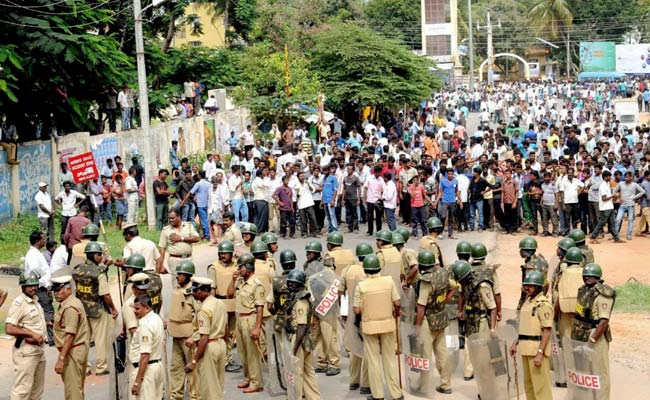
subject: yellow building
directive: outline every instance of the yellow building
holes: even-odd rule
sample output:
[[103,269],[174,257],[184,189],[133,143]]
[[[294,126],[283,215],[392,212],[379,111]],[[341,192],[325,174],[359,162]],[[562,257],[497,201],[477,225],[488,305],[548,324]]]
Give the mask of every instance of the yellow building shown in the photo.
[[193,35],[190,27],[186,26],[180,27],[177,31],[172,42],[172,47],[180,47],[187,45],[196,47],[200,46],[215,47],[221,47],[225,45],[225,31],[223,17],[212,18],[212,14],[209,6],[204,4],[196,3],[191,3],[187,8],[185,12],[186,16],[194,14],[198,16],[203,28],[203,33],[199,35]]

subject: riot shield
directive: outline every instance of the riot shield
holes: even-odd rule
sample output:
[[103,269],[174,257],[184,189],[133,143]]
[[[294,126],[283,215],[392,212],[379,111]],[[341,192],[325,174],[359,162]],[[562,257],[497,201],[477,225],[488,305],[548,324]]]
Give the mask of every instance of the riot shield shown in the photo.
[[282,341],[281,334],[274,329],[274,323],[273,318],[269,318],[265,323],[266,327],[265,326],[267,349],[268,366],[269,380],[269,392],[271,397],[286,395],[286,390],[287,390],[284,378],[283,367],[284,365],[282,355],[284,350]]
[[301,379],[303,367],[299,361],[301,361],[293,355],[293,347],[287,333],[282,330],[281,340],[283,349],[287,350],[282,352],[282,357],[284,368],[284,382],[286,382],[286,392],[288,400],[302,400],[297,391],[296,380]]
[[305,273],[308,278],[317,273],[321,272],[325,267],[321,261],[311,261],[304,270]]
[[609,399],[609,388],[603,381],[602,370],[598,367],[609,360],[603,359],[592,344],[565,338],[563,343],[565,351],[570,351],[571,355],[566,358],[566,378],[568,398],[574,400],[592,400]]
[[401,322],[401,331],[402,347],[404,358],[403,366],[405,378],[405,384],[404,388],[408,394],[424,397],[431,398],[435,392],[435,386],[433,376],[433,369],[435,369],[435,364],[433,360],[432,345],[432,340],[429,329],[425,326],[426,329],[418,328],[411,323]]
[[312,295],[312,302],[314,305],[314,310],[315,314],[319,319],[328,323],[332,326],[338,324],[339,311],[338,298],[338,289],[339,281],[334,271],[330,269],[326,268],[319,272],[315,273],[309,277],[308,283],[310,291]]
[[453,320],[450,320],[450,324],[445,330],[445,336],[449,359],[449,370],[453,373],[457,368],[459,363],[460,355],[459,356],[460,348],[460,344],[458,328],[458,319],[454,318]]
[[517,397],[517,393],[524,387],[518,381],[523,378],[523,373],[519,370],[521,363],[519,356],[511,357],[510,348],[517,339],[517,334],[512,326],[507,325],[497,328],[493,336],[489,331],[476,333],[469,337],[466,344],[473,365],[478,391],[482,400],[505,400]]
[[345,329],[343,335],[343,343],[346,350],[355,355],[359,357],[363,357],[364,353],[364,346],[362,337],[359,328],[354,324],[355,320],[354,314],[353,316],[348,316],[345,325]]
[[555,385],[559,387],[566,387],[566,372],[563,352],[564,348],[563,344],[560,338],[555,323],[552,330],[551,343],[551,356],[553,375]]

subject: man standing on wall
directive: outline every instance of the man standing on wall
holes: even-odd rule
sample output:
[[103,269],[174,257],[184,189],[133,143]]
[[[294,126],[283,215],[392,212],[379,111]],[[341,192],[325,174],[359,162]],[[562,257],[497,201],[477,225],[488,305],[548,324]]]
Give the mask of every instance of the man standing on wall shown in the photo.
[[38,191],[34,197],[38,207],[38,217],[41,229],[41,231],[47,233],[47,239],[54,240],[54,210],[51,196],[47,191],[47,183],[43,182],[39,182],[38,187]]

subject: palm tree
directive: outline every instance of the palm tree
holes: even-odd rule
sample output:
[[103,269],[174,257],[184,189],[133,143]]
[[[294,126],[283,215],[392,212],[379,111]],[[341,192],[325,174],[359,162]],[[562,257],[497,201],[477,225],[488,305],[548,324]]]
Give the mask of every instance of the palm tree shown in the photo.
[[529,12],[529,19],[532,26],[536,28],[537,32],[544,34],[553,39],[560,37],[565,41],[567,56],[567,76],[570,76],[571,66],[570,43],[570,32],[573,22],[573,16],[566,0],[539,0]]

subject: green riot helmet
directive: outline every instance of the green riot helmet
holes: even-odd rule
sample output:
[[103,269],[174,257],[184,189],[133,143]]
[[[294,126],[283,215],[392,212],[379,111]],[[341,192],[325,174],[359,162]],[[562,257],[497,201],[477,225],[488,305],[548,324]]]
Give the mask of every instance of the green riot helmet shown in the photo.
[[255,236],[258,232],[257,227],[255,224],[251,223],[245,223],[241,230],[241,233],[244,234],[250,234]]
[[322,253],[322,246],[320,242],[314,240],[307,243],[305,247],[305,251],[307,252],[311,252],[318,253],[318,254]]
[[218,253],[234,253],[235,249],[234,243],[228,240],[224,240],[219,243],[218,248]]
[[91,224],[88,224],[82,228],[82,235],[83,237],[92,236],[98,236],[100,233],[99,227],[93,223],[89,223]]
[[558,242],[558,248],[559,248],[565,251],[565,252],[574,247],[576,247],[575,241],[569,237],[565,237]]
[[283,250],[280,254],[280,263],[283,267],[288,264],[292,263],[296,264],[295,263],[297,260],[296,254],[293,250],[287,249],[288,250]]
[[380,261],[376,255],[372,254],[367,256],[366,256],[363,262],[363,268],[365,273],[368,274],[376,274],[380,272],[381,268]]
[[195,274],[195,266],[192,261],[188,260],[189,259],[184,259],[178,264],[176,268],[176,274],[183,273],[191,276]]
[[262,235],[262,241],[268,245],[276,243],[277,245],[278,239],[277,235],[271,232],[267,232]]
[[419,252],[417,259],[418,265],[418,269],[420,272],[425,271],[430,269],[434,266],[436,262],[435,255],[430,250],[424,250]]
[[469,275],[471,271],[471,267],[470,264],[463,260],[457,260],[452,266],[452,272],[456,281],[459,282],[461,281]]
[[593,263],[589,263],[584,266],[582,273],[583,278],[586,277],[595,277],[599,279],[599,280],[602,279],[602,269],[599,264]]
[[537,247],[537,243],[535,239],[531,237],[525,237],[519,241],[519,249],[524,250],[536,250],[538,246]]
[[466,241],[459,241],[456,246],[456,254],[459,255],[471,255],[472,253],[472,246],[470,242]]
[[361,243],[356,246],[355,250],[356,256],[359,260],[361,260],[370,255],[373,255],[374,253],[373,247],[370,244],[366,243]]
[[403,227],[399,227],[394,231],[400,234],[404,238],[404,242],[407,243],[410,237],[410,233],[409,230]]
[[482,243],[475,243],[471,245],[471,255],[472,259],[477,260],[481,260],[486,258],[487,256],[487,250],[486,246]]
[[37,272],[33,271],[28,272],[30,273],[24,273],[24,272],[19,275],[19,283],[21,287],[26,286],[35,286],[39,285],[40,276]]
[[392,234],[389,230],[383,229],[376,233],[376,239],[388,244],[392,244]]
[[86,245],[84,250],[85,254],[94,253],[103,253],[103,250],[101,246],[98,242],[92,241]]
[[545,280],[543,275],[540,271],[536,270],[530,270],[526,275],[523,282],[523,285],[532,285],[542,287],[544,286],[544,282]]
[[254,271],[255,265],[255,260],[254,256],[250,253],[244,253],[238,258],[237,263],[238,268],[240,268],[243,266],[249,271]]
[[142,255],[138,254],[134,254],[127,258],[127,259],[125,263],[125,267],[127,267],[139,270],[144,270],[144,269],[146,265],[146,261],[144,257]]
[[253,255],[267,253],[268,251],[268,247],[266,243],[260,240],[254,241],[251,247],[251,252]]
[[430,217],[426,222],[426,226],[429,231],[436,231],[441,232],[443,228],[443,225],[440,219],[436,217]]
[[392,232],[392,244],[395,245],[401,245],[403,246],[405,242],[404,238],[401,234],[396,232]]
[[293,270],[288,274],[287,278],[287,282],[293,282],[299,284],[303,286],[306,284],[306,275],[304,271],[300,270]]
[[571,264],[578,264],[583,262],[583,257],[584,259],[582,252],[579,248],[575,247],[571,247],[573,248],[568,249],[565,255],[564,256],[563,261],[564,261]]
[[343,240],[343,236],[340,232],[336,231],[333,231],[327,235],[327,243],[336,246],[340,246],[343,244],[344,238]]
[[585,232],[580,229],[575,229],[571,231],[570,230],[568,237],[574,240],[576,246],[580,246],[585,244],[586,239],[586,235]]

